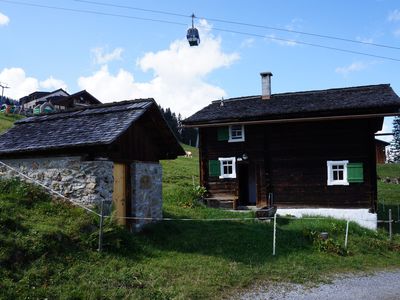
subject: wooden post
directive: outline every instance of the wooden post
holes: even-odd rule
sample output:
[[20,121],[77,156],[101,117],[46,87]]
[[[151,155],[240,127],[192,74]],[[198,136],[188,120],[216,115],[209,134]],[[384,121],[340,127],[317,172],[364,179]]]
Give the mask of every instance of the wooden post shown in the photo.
[[276,212],[274,215],[274,220],[273,235],[273,256],[275,256],[276,252]]
[[98,250],[100,252],[102,251],[102,247],[103,233],[104,213],[104,201],[101,201],[101,212],[100,216],[99,233]]
[[127,172],[126,174],[127,166],[124,164],[118,163],[114,163],[114,170],[113,174],[114,174],[113,197],[113,201],[115,206],[117,221],[118,225],[126,226],[127,223],[125,217],[126,217],[127,197],[127,190],[126,186],[127,182]]
[[348,239],[349,222],[347,219],[346,229],[345,238],[345,249],[347,249]]

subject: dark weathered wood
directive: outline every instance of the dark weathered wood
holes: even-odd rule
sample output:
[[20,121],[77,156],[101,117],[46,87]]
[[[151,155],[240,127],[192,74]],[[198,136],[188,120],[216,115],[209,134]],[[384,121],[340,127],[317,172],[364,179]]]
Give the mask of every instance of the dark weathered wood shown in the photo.
[[[217,159],[221,157],[241,157],[245,153],[248,157],[249,170],[255,172],[256,184],[257,206],[263,206],[267,205],[268,194],[273,192],[274,204],[280,207],[327,207],[368,208],[375,209],[377,196],[374,133],[379,130],[382,125],[382,118],[370,119],[330,121],[245,126],[246,141],[242,142],[231,143],[217,140],[217,127],[200,128],[200,138],[202,147],[200,149],[201,183],[208,189],[211,198],[215,195],[229,195],[233,197],[240,197],[239,178],[233,179],[222,179],[208,176],[208,161]],[[364,175],[364,183],[351,183],[347,186],[327,186],[327,160],[346,160],[353,162],[363,163]]]

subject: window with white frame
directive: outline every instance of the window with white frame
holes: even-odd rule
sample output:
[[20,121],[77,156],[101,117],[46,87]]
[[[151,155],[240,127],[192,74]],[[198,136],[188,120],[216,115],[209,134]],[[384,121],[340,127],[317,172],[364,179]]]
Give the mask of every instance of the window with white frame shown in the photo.
[[347,160],[344,160],[340,161],[327,161],[327,185],[349,185],[348,178],[347,166],[349,162]]
[[236,178],[236,158],[234,157],[231,157],[227,158],[219,158],[220,164],[220,174],[219,178]]
[[245,138],[244,125],[233,125],[229,126],[229,138],[228,142],[240,142],[245,140]]

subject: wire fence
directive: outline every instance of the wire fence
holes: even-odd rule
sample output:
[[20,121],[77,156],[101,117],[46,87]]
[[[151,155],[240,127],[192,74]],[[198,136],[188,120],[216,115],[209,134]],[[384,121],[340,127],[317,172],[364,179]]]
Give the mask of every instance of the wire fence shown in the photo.
[[[281,216],[276,214],[272,217],[259,217],[215,218],[167,218],[163,217],[159,218],[141,217],[128,216],[124,217],[119,216],[105,215],[105,207],[111,205],[112,200],[102,200],[100,204],[100,213],[99,213],[77,201],[71,199],[43,184],[37,180],[28,176],[25,174],[1,161],[0,162],[0,166],[1,164],[26,180],[42,187],[50,193],[67,201],[81,208],[90,213],[99,217],[99,226],[98,249],[101,253],[103,249],[103,234],[104,222],[106,218],[123,219],[130,220],[158,222],[166,222],[170,221],[181,222],[225,222],[262,221],[266,221],[273,222],[272,239],[272,255],[276,256],[277,236],[277,220],[326,220],[326,217],[303,217],[299,218],[291,216]],[[378,224],[387,224],[388,236],[390,242],[393,238],[393,224],[400,223],[400,205],[397,206],[397,220],[393,219],[392,209],[385,206],[383,201],[382,206],[383,213],[387,211],[387,219],[376,220]],[[348,246],[349,228],[350,220],[346,220],[346,225],[344,243],[344,247],[346,250]],[[370,220],[359,220],[362,221],[372,221]],[[320,238],[324,239],[323,234]]]

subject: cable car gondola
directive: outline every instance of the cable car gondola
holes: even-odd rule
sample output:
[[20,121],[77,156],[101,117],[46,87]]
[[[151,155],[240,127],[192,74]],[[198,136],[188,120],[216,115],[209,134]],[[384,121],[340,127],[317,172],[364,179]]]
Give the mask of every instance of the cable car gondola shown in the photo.
[[192,27],[187,30],[187,39],[189,43],[190,46],[198,46],[200,43],[200,38],[199,34],[198,29],[194,27],[194,20],[195,16],[196,15],[192,14]]

